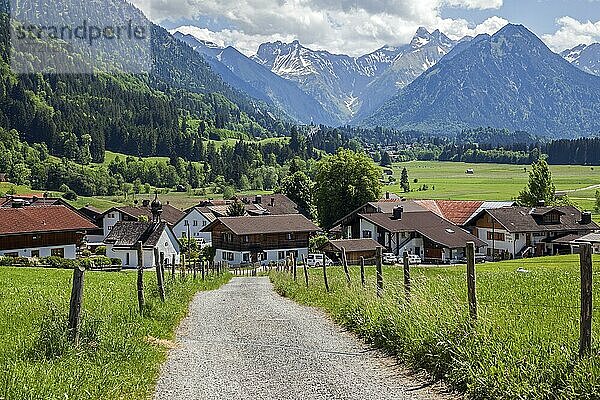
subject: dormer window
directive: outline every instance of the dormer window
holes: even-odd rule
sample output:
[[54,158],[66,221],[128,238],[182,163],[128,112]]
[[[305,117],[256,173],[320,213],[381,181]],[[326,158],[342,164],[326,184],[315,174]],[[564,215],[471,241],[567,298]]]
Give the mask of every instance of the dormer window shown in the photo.
[[560,214],[558,213],[549,213],[543,216],[543,220],[544,224],[559,224],[560,222]]

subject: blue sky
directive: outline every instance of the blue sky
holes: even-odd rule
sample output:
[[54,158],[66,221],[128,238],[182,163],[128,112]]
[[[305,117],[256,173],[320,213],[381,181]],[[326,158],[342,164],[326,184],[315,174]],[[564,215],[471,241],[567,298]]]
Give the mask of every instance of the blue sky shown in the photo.
[[409,42],[419,26],[424,26],[431,30],[439,29],[453,38],[482,33],[493,33],[509,22],[523,24],[543,39],[549,47],[558,52],[581,43],[600,42],[600,0],[342,0],[133,0],[152,20],[171,30],[175,29],[221,45],[232,45],[248,55],[253,54],[260,43],[278,40],[289,42],[296,39],[308,47],[353,55],[365,54],[384,45],[401,45]]

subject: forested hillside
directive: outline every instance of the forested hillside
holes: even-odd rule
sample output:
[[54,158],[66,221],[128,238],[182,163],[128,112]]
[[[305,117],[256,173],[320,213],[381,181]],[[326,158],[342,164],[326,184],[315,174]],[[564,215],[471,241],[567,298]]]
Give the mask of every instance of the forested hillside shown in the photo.
[[[204,136],[208,138],[213,131],[230,131],[239,136],[267,137],[286,133],[290,128],[265,106],[254,101],[225,84],[192,49],[170,36],[164,29],[153,25],[152,44],[154,62],[151,74],[47,74],[14,75],[8,65],[9,20],[6,13],[2,13],[0,23],[1,52],[0,69],[0,127],[17,130],[28,143],[46,143],[51,154],[83,162],[103,161],[105,149],[141,156],[161,155],[170,156],[182,152],[185,157],[191,156],[194,144]],[[91,160],[77,158],[82,148],[89,145]],[[113,0],[122,7],[132,7],[121,0]],[[182,129],[187,125],[197,126],[196,130]],[[7,6],[3,0],[3,9]]]

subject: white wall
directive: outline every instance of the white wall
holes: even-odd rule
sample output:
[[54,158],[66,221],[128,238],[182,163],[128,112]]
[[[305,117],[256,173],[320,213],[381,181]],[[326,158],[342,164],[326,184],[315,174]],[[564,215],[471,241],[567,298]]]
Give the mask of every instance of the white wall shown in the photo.
[[[176,264],[180,263],[180,250],[179,245],[175,237],[167,227],[163,232],[155,248],[158,248],[159,254],[164,252],[165,262],[171,263],[172,257],[174,254]],[[122,249],[116,248],[110,243],[107,247],[106,256],[112,258],[117,258],[121,260],[123,268],[138,268],[138,263],[137,250],[133,249]],[[155,260],[154,255],[154,249],[150,249],[144,248],[143,255],[143,262],[144,268],[151,268],[155,266],[158,260]],[[129,253],[129,262],[127,262],[127,256]]]
[[76,245],[61,245],[63,246],[40,247],[22,249],[12,250],[0,250],[0,257],[6,254],[17,253],[19,257],[31,257],[31,250],[39,250],[40,254],[38,255],[41,257],[46,257],[51,256],[52,249],[64,249],[64,259],[75,259],[77,250]]
[[105,214],[103,220],[103,226],[104,238],[106,238],[116,223],[122,220],[122,217],[121,212],[117,211],[112,211],[110,212]]
[[195,239],[204,239],[205,243],[210,244],[212,241],[211,232],[201,232],[201,230],[211,222],[206,217],[196,209],[192,209],[185,217],[174,226],[173,230],[177,238],[187,237],[188,233],[188,225],[189,227],[189,232],[191,237]]
[[[225,261],[234,266],[239,265],[246,262],[244,259],[244,254],[248,254],[248,259],[251,261],[252,257],[250,252],[240,252],[224,250],[217,248],[215,257],[214,262],[220,262]],[[267,250],[264,252],[267,256],[266,259],[261,260],[261,264],[267,264],[271,262],[285,261],[285,258],[281,259],[279,257],[279,252],[281,251],[285,252],[286,257],[293,251],[297,252],[298,255],[297,262],[301,263],[303,254],[306,258],[308,255],[308,248],[297,248],[293,249],[281,249]],[[223,257],[223,253],[233,253],[233,261]]]
[[377,230],[376,226],[372,223],[366,220],[361,218],[360,221],[360,238],[366,238],[366,237],[363,232],[366,231],[370,231],[371,233],[371,238],[376,241],[378,240]]

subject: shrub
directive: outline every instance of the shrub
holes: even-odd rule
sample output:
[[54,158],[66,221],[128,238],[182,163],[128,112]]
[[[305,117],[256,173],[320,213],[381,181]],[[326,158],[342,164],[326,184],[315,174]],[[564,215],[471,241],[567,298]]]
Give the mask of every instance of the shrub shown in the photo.
[[49,257],[45,257],[40,260],[40,264],[46,265],[52,268],[70,269],[74,269],[80,263],[76,260],[65,259],[60,257],[51,256]]
[[82,257],[88,258],[89,257],[93,254],[92,253],[91,251],[86,249],[82,251]]
[[96,248],[95,253],[97,255],[106,255],[106,246],[100,246]]
[[118,258],[111,258],[111,265],[114,266],[122,266],[122,260]]

